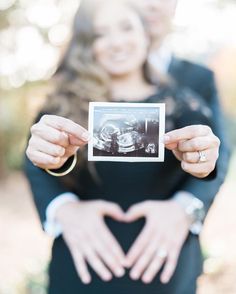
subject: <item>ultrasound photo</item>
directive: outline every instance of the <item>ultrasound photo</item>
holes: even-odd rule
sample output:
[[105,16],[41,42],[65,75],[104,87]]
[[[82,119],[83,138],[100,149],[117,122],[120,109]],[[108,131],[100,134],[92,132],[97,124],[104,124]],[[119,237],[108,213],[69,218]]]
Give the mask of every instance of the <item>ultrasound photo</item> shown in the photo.
[[164,161],[164,145],[161,141],[161,137],[164,135],[165,129],[165,105],[157,103],[121,103],[91,102],[89,110],[89,131],[92,135],[93,139],[89,142],[88,151],[88,161],[114,161],[133,162]]

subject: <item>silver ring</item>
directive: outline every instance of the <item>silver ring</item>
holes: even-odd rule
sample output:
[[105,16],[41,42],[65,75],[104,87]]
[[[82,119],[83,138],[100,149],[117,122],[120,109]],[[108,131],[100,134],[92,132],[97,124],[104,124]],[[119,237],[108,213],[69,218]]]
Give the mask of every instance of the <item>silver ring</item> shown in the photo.
[[157,256],[162,259],[165,259],[166,258],[168,254],[167,249],[166,251],[163,247],[161,250],[160,248],[157,252]]
[[208,161],[207,160],[205,152],[201,151],[198,151],[199,157],[199,158],[198,162],[201,163]]

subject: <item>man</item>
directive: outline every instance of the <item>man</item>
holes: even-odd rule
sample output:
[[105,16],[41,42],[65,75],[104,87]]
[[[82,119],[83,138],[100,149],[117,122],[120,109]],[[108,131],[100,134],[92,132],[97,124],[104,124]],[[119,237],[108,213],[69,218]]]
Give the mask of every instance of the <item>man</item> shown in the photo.
[[186,60],[179,59],[173,55],[169,47],[165,43],[165,39],[170,32],[172,27],[172,23],[178,2],[177,0],[139,0],[138,4],[139,4],[144,15],[151,41],[151,46],[148,61],[148,66],[152,76],[153,80],[157,81],[159,75],[168,75],[172,77],[178,86],[183,87],[187,87],[194,91],[202,97],[213,112],[213,132],[220,138],[221,142],[220,154],[218,162],[216,180],[208,182],[194,179],[186,186],[186,190],[205,202],[205,210],[208,210],[214,197],[215,196],[224,180],[228,166],[230,154],[224,126],[223,116],[214,79],[214,75],[212,71],[205,67]]
[[[193,177],[187,181],[178,193],[174,196],[179,203],[187,210],[192,206],[192,216],[195,222],[192,228],[192,233],[199,234],[201,230],[202,219],[197,206],[201,203],[206,215],[211,205],[225,178],[229,164],[230,152],[224,125],[224,121],[222,111],[217,93],[213,72],[207,68],[189,61],[180,59],[174,56],[165,42],[166,37],[171,32],[172,24],[178,2],[177,0],[139,0],[139,4],[144,15],[151,41],[151,47],[148,60],[148,66],[154,81],[157,81],[159,75],[168,75],[172,77],[177,85],[181,87],[187,87],[199,94],[205,101],[212,111],[213,115],[213,119],[212,124],[214,133],[220,138],[221,142],[220,152],[216,170],[216,175],[215,179],[209,181],[193,178]],[[200,202],[195,200],[200,200]]]

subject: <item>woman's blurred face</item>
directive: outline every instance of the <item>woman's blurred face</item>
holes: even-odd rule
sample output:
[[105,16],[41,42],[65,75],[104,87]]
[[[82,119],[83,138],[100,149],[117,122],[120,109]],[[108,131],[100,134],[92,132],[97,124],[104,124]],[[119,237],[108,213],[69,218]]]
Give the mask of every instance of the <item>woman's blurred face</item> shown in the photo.
[[99,5],[95,14],[94,25],[96,37],[93,46],[93,50],[96,61],[112,76],[121,76],[126,75],[136,70],[140,70],[147,57],[148,47],[148,39],[141,20],[138,14],[131,8],[121,3],[113,3],[111,0]]
[[178,0],[137,0],[138,4],[140,5],[146,21],[150,35],[153,39],[165,37],[166,34],[170,31],[171,25],[175,12],[177,1]]

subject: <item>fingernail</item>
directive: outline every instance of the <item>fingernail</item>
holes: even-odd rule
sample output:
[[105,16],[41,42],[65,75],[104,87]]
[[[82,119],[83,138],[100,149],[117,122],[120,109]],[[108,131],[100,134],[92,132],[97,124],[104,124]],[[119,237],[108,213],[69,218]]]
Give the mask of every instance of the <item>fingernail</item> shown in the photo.
[[68,136],[66,132],[62,132],[62,137],[63,135],[64,139],[68,139]]
[[148,277],[146,276],[142,278],[142,280],[144,283],[148,283],[147,284],[151,282],[151,279]]
[[162,283],[164,284],[168,283],[169,280],[168,277],[162,277],[161,280]]
[[168,143],[170,140],[171,139],[170,136],[166,135],[164,135],[163,139],[164,143]]
[[116,276],[118,277],[120,277],[124,276],[125,272],[126,271],[122,268],[120,268],[116,270]]
[[136,272],[131,272],[130,276],[133,280],[137,280],[138,278],[138,273]]
[[89,141],[90,137],[90,134],[88,132],[84,132],[82,135],[82,139],[85,141]]
[[103,279],[106,281],[110,281],[112,279],[112,275],[111,274],[108,274],[104,275]]
[[58,164],[60,161],[60,157],[55,157],[57,158],[53,158],[52,161],[53,164]]
[[91,281],[91,279],[89,278],[83,278],[83,283],[85,284],[89,284]]

